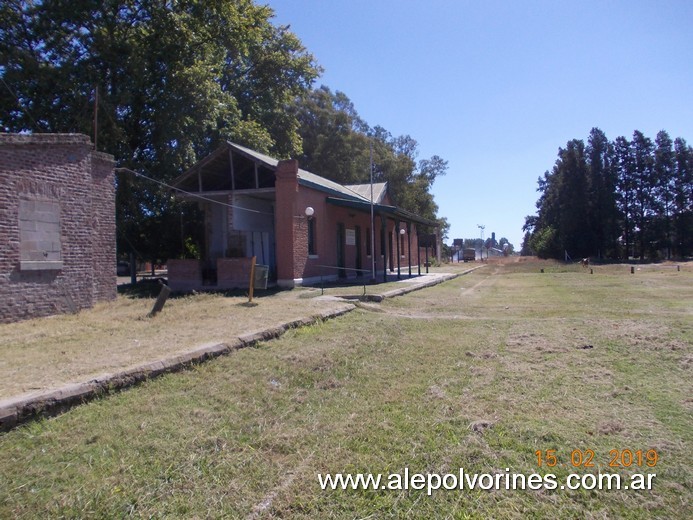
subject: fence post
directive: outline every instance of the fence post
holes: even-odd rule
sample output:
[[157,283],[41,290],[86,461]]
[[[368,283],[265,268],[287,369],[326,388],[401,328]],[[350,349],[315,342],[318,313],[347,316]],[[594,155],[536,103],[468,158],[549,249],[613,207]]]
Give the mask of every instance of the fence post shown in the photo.
[[249,303],[252,303],[253,299],[254,286],[255,280],[255,272],[256,256],[253,256],[251,259],[250,282],[249,280]]
[[169,286],[159,280],[159,282],[161,285],[161,290],[158,296],[152,309],[148,315],[148,317],[152,317],[159,313],[163,308],[166,301],[171,291]]

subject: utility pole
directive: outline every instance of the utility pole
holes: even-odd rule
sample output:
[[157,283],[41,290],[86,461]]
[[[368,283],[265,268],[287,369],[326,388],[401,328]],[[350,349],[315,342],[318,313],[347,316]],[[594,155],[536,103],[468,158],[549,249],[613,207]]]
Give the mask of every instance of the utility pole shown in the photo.
[[[480,252],[482,262],[483,260],[483,253],[484,241],[483,243],[485,225],[478,225],[476,226],[480,229],[481,243]],[[487,252],[487,256],[488,258],[488,254]]]
[[371,270],[372,274],[371,281],[375,282],[376,277],[375,242],[374,213],[373,174],[373,153],[372,140],[370,146],[370,159],[369,163],[370,181],[370,226],[371,230],[370,237],[371,245],[370,243],[371,255]]
[[95,87],[94,98],[94,112],[93,123],[94,129],[93,127],[94,139],[94,150],[98,151],[98,116],[99,94],[98,83]]

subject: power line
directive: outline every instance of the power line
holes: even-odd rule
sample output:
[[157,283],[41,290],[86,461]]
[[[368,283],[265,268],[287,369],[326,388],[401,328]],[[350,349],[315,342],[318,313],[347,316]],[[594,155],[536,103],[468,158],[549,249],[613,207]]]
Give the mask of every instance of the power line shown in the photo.
[[36,121],[28,110],[20,101],[19,97],[11,88],[6,82],[3,76],[0,76],[0,79],[12,96],[16,99],[17,105],[21,111],[23,111],[29,118],[37,131],[41,129],[40,128]]
[[130,169],[121,167],[114,170],[130,173],[136,176],[160,185],[171,190],[177,191],[186,195],[200,199],[209,202],[221,205],[227,207],[242,210],[253,213],[275,216],[271,213],[265,212],[258,210],[251,209],[240,206],[230,204],[209,198],[196,193],[187,191],[171,185]]

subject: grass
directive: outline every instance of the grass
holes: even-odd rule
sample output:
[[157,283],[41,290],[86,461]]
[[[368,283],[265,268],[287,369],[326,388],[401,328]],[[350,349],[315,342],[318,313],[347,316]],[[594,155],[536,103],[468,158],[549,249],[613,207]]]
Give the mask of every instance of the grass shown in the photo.
[[94,308],[72,315],[60,315],[9,324],[0,324],[0,399],[47,389],[67,383],[84,381],[102,374],[113,372],[187,351],[200,344],[224,342],[243,334],[340,307],[342,302],[314,300],[298,302],[305,289],[273,293],[257,292],[252,304],[248,305],[248,297],[239,293],[220,294],[204,293],[170,298],[161,313],[151,319],[147,317],[158,293],[158,284],[154,284],[154,290],[148,290],[152,284],[139,284],[136,288],[121,292],[115,301],[97,304]]
[[[430,518],[691,518],[692,462],[693,273],[689,266],[681,270],[631,272],[616,268],[590,275],[583,270],[539,273],[539,264],[492,265],[441,285],[355,311],[339,319],[287,333],[282,338],[88,404],[53,419],[30,423],[0,437],[0,517],[35,517]],[[653,491],[570,491],[566,490],[436,491],[429,498],[424,491],[320,491],[316,474],[320,472],[455,473],[462,467],[467,473],[544,473],[534,452],[555,449],[562,466],[553,469],[560,480],[571,472],[608,471],[609,451],[656,449],[660,458],[656,468],[616,468],[620,474],[657,472]],[[570,468],[570,453],[574,449],[595,451],[595,469]]]

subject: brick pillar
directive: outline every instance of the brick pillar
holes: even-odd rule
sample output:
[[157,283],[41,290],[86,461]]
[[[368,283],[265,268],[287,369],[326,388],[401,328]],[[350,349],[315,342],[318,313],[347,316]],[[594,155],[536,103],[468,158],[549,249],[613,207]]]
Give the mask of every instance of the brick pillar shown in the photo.
[[296,230],[295,225],[295,215],[298,215],[296,207],[296,201],[298,190],[298,160],[285,160],[279,162],[275,175],[276,179],[275,186],[276,206],[275,215],[277,277],[279,286],[293,287],[295,277],[294,243]]
[[114,163],[112,155],[93,151],[91,155],[92,193],[92,260],[94,272],[93,289],[94,301],[115,300],[117,293],[116,262],[115,184],[114,175]]

